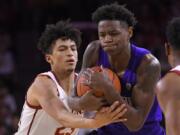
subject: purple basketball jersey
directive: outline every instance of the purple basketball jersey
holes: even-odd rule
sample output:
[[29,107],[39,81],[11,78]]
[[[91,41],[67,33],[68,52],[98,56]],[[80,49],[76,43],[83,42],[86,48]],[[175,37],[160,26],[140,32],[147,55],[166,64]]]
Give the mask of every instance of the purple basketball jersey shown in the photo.
[[[154,103],[148,116],[143,127],[138,131],[134,132],[130,132],[122,123],[109,124],[109,125],[98,129],[98,135],[165,135],[164,129],[161,127],[159,122],[162,120],[162,113],[158,104],[157,99],[156,100],[155,98]],[[151,53],[147,50],[142,48],[136,47],[136,46],[132,44],[131,47],[131,57],[127,68],[122,78],[120,78],[122,87],[121,96],[122,96],[128,99],[129,98],[130,99],[132,93],[132,89],[133,87],[136,83],[137,82],[136,77],[136,71],[144,55]],[[103,67],[110,68],[110,64],[108,60],[108,56],[107,56],[106,52],[104,52],[102,48],[100,48],[99,53],[99,60],[97,64],[98,65],[103,65]]]

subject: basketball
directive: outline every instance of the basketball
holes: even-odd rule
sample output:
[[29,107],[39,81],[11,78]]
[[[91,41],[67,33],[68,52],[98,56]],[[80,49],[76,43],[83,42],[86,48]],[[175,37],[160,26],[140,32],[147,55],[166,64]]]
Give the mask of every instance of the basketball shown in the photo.
[[[110,81],[111,81],[114,86],[115,90],[119,92],[121,91],[121,84],[119,79],[117,75],[111,70],[107,68],[103,68],[103,71],[102,70],[102,68],[98,66],[96,66],[89,69],[95,72],[96,72],[104,72],[108,77]],[[82,83],[82,82],[87,79],[83,76],[80,76],[77,81],[77,95],[80,96],[84,95],[87,92],[91,90],[91,88],[87,86]],[[96,92],[96,89],[94,95],[98,97],[102,97],[103,95],[103,93],[98,90]]]

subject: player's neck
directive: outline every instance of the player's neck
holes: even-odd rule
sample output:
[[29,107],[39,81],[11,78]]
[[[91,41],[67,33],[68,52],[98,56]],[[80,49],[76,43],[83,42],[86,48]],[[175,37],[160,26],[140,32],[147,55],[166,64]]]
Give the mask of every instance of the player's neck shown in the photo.
[[127,67],[129,63],[129,61],[131,57],[131,49],[129,44],[129,47],[124,48],[124,50],[119,53],[115,55],[112,55],[109,57],[110,61],[111,64],[113,69],[114,69],[118,72],[123,72]]
[[56,79],[61,87],[64,89],[67,94],[69,94],[72,89],[74,86],[74,82],[75,72],[74,71],[70,72],[66,72],[60,73],[62,72],[56,72],[52,71],[56,78]]
[[74,75],[73,73],[70,77],[66,78],[63,78],[65,79],[60,81],[61,86],[65,91],[68,96],[70,94],[72,89],[73,89],[74,85]]

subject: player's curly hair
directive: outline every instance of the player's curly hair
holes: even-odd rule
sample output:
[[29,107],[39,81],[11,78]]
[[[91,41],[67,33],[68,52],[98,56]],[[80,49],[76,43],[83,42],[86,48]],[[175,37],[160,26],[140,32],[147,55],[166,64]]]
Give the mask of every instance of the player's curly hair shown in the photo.
[[124,5],[119,5],[116,3],[115,3],[108,5],[104,5],[98,8],[97,9],[92,15],[92,20],[97,23],[98,23],[103,20],[116,20],[123,21],[129,25],[127,26],[133,26],[134,28],[134,26],[137,22],[136,18],[135,18],[133,13],[127,9]]
[[171,46],[175,49],[180,49],[180,17],[176,17],[174,18],[168,23],[166,31],[166,35],[167,39]]
[[43,33],[42,33],[37,46],[39,50],[41,50],[43,54],[48,54],[52,52],[52,48],[53,44],[56,40],[60,38],[65,39],[70,39],[74,41],[75,41],[75,42],[78,48],[80,46],[81,42],[81,32],[77,29],[72,26],[69,22],[69,20],[65,21],[59,21],[55,24],[50,24],[46,25],[46,27]]

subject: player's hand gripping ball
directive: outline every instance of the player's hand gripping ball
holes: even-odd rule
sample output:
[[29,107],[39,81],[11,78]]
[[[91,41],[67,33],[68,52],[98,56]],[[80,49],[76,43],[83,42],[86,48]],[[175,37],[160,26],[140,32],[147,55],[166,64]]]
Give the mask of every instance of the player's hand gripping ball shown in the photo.
[[[89,69],[92,70],[94,72],[101,72],[105,73],[108,77],[109,79],[112,83],[116,91],[120,92],[121,90],[121,84],[119,79],[117,75],[111,70],[107,68],[103,68],[103,71],[102,68],[100,66],[96,66]],[[87,92],[91,90],[91,88],[83,83],[86,79],[85,76],[81,75],[80,76],[77,81],[77,95],[80,96],[84,95]],[[97,91],[93,94],[98,97],[104,96],[103,95],[103,93],[101,91]]]

